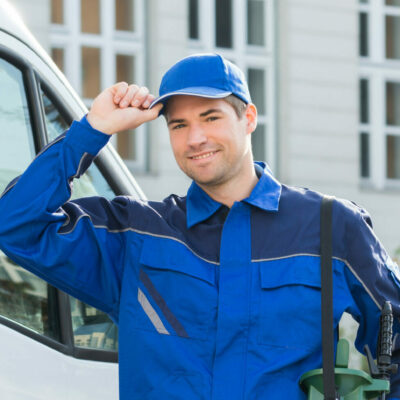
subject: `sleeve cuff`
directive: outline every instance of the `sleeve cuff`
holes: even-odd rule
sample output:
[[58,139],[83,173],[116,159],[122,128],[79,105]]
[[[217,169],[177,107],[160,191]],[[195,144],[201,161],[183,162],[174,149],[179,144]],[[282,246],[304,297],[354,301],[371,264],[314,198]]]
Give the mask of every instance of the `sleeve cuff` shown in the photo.
[[66,136],[65,140],[71,147],[77,148],[94,156],[107,144],[111,137],[111,135],[106,134],[91,127],[85,115],[80,121],[73,121],[73,122]]

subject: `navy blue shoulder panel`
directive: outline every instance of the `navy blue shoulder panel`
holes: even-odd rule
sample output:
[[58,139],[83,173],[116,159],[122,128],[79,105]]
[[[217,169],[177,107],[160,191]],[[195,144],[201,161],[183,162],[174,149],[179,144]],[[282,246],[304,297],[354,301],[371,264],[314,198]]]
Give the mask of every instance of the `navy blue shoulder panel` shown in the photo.
[[[266,259],[298,254],[320,254],[320,210],[323,194],[307,189],[282,185],[282,192],[278,212],[266,212],[254,207],[252,215],[252,232],[253,240],[252,259]],[[349,245],[354,235],[359,235],[358,231],[368,226],[370,236],[363,239],[368,240],[374,240],[371,235],[373,235],[371,218],[366,211],[353,202],[335,197],[333,208],[333,256],[342,259],[347,259],[349,255]]]
[[134,200],[127,196],[119,196],[111,201],[101,197],[92,197],[82,198],[68,202],[62,207],[62,211],[67,215],[67,220],[58,233],[65,234],[72,232],[80,219],[87,216],[95,226],[105,228],[109,231],[118,232],[132,230],[142,234],[166,237],[183,242],[195,253],[201,257],[213,262],[219,262],[219,250],[221,233],[226,212],[218,212],[202,223],[188,229],[186,225],[186,197],[171,195],[161,202],[149,202]]
[[[333,205],[333,257],[341,260],[378,307],[382,305],[385,300],[390,300],[395,306],[397,315],[400,315],[400,273],[398,267],[392,261],[372,229],[371,219],[367,211],[351,201],[336,198]],[[303,254],[320,255],[320,209],[322,194],[308,189],[291,187],[283,185],[278,213],[268,212],[254,208],[252,214],[252,260],[265,260]]]
[[[145,230],[147,213],[145,203],[131,200],[128,196],[117,196],[111,201],[102,197],[92,196],[94,197],[86,197],[70,201],[66,203],[62,206],[62,211],[67,215],[67,219],[63,226],[60,228],[59,233],[66,234],[72,232],[80,219],[87,216],[95,226],[105,228],[110,231],[117,232],[125,231],[133,228],[139,230]],[[138,217],[132,220],[135,215]]]
[[258,260],[283,257],[290,255],[301,254],[319,254],[319,230],[321,194],[307,189],[291,187],[282,184],[282,191],[280,199],[279,208],[278,212],[268,212],[254,207],[252,213],[252,260]]
[[219,253],[222,228],[227,214],[227,207],[221,207],[216,213],[212,215],[206,220],[187,229],[186,212],[186,197],[182,197],[175,195],[171,195],[162,202],[149,202],[149,205],[162,216],[162,220],[155,219],[154,215],[150,217],[148,228],[150,231],[157,232],[163,235],[172,236],[186,243],[190,249],[200,256],[210,261],[219,262]]

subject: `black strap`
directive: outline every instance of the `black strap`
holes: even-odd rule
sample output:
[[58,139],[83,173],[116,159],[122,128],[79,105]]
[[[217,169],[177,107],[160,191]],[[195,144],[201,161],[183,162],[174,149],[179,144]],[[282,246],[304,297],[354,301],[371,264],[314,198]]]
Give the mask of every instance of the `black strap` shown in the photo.
[[332,209],[333,197],[324,196],[322,200],[321,209],[320,246],[321,244],[321,313],[322,335],[323,382],[324,394],[324,400],[337,400],[335,385],[334,370],[334,340],[333,317],[333,293],[332,260]]

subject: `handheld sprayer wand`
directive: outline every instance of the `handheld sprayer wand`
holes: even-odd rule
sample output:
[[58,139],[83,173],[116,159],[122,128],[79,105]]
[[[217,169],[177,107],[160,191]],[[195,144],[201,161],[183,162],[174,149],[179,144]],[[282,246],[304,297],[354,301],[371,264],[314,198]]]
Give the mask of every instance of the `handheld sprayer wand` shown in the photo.
[[[396,373],[398,368],[398,364],[391,364],[392,351],[393,319],[392,308],[390,302],[386,301],[383,307],[380,319],[380,329],[377,346],[377,363],[375,363],[368,345],[364,345],[364,349],[367,357],[370,373],[373,378],[389,380],[392,373]],[[386,400],[386,394],[384,391],[381,396],[381,400]]]

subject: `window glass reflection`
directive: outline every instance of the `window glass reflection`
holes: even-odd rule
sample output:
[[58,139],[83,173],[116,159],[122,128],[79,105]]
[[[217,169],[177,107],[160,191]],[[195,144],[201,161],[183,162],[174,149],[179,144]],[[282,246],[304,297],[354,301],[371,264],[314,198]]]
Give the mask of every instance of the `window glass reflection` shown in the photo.
[[74,298],[70,297],[72,323],[75,346],[86,348],[99,349],[113,351],[118,351],[118,330],[116,326],[109,318],[106,314]]
[[[0,59],[0,188],[0,192],[4,191],[9,182],[24,171],[35,155],[32,131],[29,116],[28,105],[25,92],[22,72],[18,69],[4,60]],[[58,325],[56,315],[56,298],[54,289],[40,279],[23,269],[0,251],[0,315],[29,328],[38,333],[57,339],[59,338]]]
[[0,250],[0,315],[31,329],[37,333],[59,340],[60,336],[57,312],[57,301],[56,290],[44,281],[27,271],[15,263],[2,252]]
[[21,71],[4,60],[0,59],[0,133],[0,194],[4,190],[6,186],[10,181],[23,172],[35,155],[33,136],[29,115],[28,106],[23,81],[23,77]]

